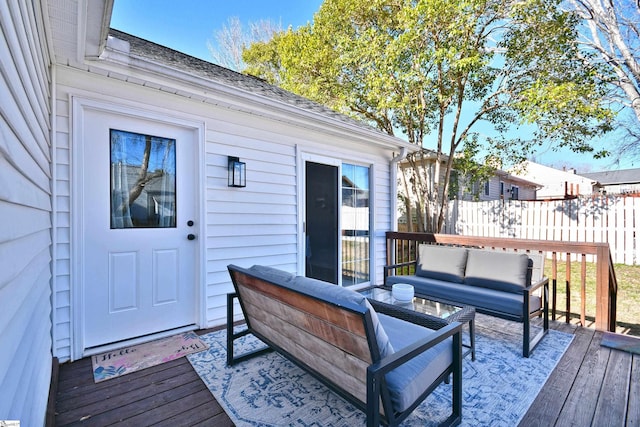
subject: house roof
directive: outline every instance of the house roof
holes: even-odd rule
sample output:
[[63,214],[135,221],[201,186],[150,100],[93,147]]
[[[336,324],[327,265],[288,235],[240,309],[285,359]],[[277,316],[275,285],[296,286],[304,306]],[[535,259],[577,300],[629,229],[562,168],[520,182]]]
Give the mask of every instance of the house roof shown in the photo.
[[557,169],[530,161],[525,161],[517,167],[512,168],[510,171],[511,174],[535,182],[544,186],[567,182],[590,186],[596,183],[596,180],[587,176],[587,174],[578,174]]
[[388,134],[366,123],[354,119],[315,102],[282,89],[256,77],[245,75],[121,31],[109,28],[114,0],[86,0],[88,4],[80,7],[77,0],[48,0],[53,53],[58,64],[74,67],[183,96],[207,103],[224,105],[229,108],[269,117],[276,120],[339,135],[361,143],[376,145],[399,152],[419,150],[419,148],[403,139]]
[[640,168],[634,168],[636,169],[631,169],[612,171],[605,171],[590,173],[584,173],[581,175],[597,181],[602,185],[625,184],[636,183],[640,183]]
[[264,80],[257,77],[240,73],[169,48],[115,29],[109,29],[109,36],[126,41],[129,45],[129,54],[145,58],[171,67],[192,74],[254,94],[270,98],[314,113],[323,115],[342,122],[357,126],[376,132],[382,133],[381,131],[365,123],[351,118],[335,111],[325,106],[268,83]]
[[335,111],[325,106],[268,83],[262,79],[234,71],[118,30],[110,29],[106,49],[100,59],[124,65],[130,70],[137,68],[144,71],[149,75],[156,73],[165,75],[174,74],[172,77],[188,83],[205,87],[205,97],[209,97],[214,93],[222,91],[231,96],[265,106],[284,121],[295,121],[294,115],[312,117],[317,121],[323,121],[325,132],[332,126],[336,132],[339,127],[353,139],[360,138],[372,143],[409,151],[419,150],[419,147],[397,137],[389,135],[372,126]]
[[508,180],[521,185],[526,186],[533,187],[537,189],[542,187],[542,185],[538,183],[533,181],[513,174],[502,170],[496,170],[495,175],[502,179]]

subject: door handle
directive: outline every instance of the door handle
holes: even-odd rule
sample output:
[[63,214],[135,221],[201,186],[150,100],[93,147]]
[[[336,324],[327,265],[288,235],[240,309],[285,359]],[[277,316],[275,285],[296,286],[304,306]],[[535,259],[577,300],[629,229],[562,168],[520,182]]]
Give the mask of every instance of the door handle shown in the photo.
[[194,240],[196,239],[196,235],[194,234],[188,234],[187,237],[188,240]]

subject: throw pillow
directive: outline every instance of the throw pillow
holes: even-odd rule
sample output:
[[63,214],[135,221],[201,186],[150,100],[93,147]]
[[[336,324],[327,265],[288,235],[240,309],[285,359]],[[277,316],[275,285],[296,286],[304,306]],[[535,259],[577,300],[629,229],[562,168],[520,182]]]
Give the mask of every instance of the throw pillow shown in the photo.
[[529,259],[527,254],[517,253],[500,252],[487,250],[469,250],[466,272],[465,284],[473,285],[487,288],[510,292],[521,293],[523,289],[529,285],[528,280],[528,276]]
[[465,275],[465,269],[467,261],[467,249],[460,247],[452,247],[423,244],[419,246],[418,260],[416,268],[416,276],[424,277],[456,283],[463,283]]

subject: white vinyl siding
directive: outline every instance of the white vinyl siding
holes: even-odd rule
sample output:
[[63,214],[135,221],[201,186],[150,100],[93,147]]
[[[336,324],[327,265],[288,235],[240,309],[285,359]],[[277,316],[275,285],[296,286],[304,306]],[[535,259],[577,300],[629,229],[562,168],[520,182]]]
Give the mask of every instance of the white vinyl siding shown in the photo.
[[520,186],[519,189],[519,200],[535,200],[536,198],[536,189],[530,186]]
[[51,295],[50,291],[52,242],[51,237],[50,103],[50,60],[46,43],[40,2],[23,2],[11,1],[0,6],[0,65],[0,100],[0,219],[0,311],[0,420],[20,420],[22,426],[36,426],[44,424],[51,373]]
[[[310,121],[293,124],[271,117],[270,107],[254,105],[251,113],[228,108],[223,94],[208,94],[205,100],[185,92],[178,95],[142,86],[143,81],[136,79],[133,83],[107,77],[102,73],[93,73],[60,66],[57,70],[57,93],[56,178],[58,218],[56,233],[58,238],[55,317],[56,355],[63,361],[75,358],[71,351],[73,338],[72,298],[73,286],[70,275],[74,243],[71,239],[70,210],[72,157],[71,144],[80,142],[71,139],[72,108],[70,103],[73,98],[94,99],[143,111],[165,114],[168,120],[174,117],[204,122],[204,151],[200,160],[203,216],[205,235],[197,240],[204,245],[201,270],[204,276],[203,327],[222,325],[226,320],[226,294],[233,289],[226,266],[231,263],[247,267],[256,264],[268,265],[304,275],[304,267],[299,271],[300,220],[299,215],[298,163],[302,153],[329,156],[342,162],[370,166],[373,186],[371,192],[374,279],[381,284],[386,253],[385,232],[392,229],[390,222],[389,163],[394,154],[388,149],[362,141],[354,141],[328,127],[322,129]],[[234,156],[246,163],[247,186],[243,188],[227,187],[227,156]]]

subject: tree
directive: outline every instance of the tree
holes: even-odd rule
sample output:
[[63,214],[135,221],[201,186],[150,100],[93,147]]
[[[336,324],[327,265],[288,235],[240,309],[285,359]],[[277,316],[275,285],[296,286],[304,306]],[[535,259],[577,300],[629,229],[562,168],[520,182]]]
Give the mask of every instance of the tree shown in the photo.
[[448,188],[455,161],[474,162],[492,167],[524,160],[539,145],[550,141],[556,145],[585,153],[594,149],[586,141],[610,129],[612,114],[603,101],[604,94],[596,65],[586,66],[575,43],[578,19],[575,15],[560,10],[555,0],[325,0],[312,24],[276,35],[271,41],[252,45],[243,53],[248,72],[262,77],[285,88],[370,123],[391,135],[401,133],[412,143],[431,150],[421,150],[408,157],[409,175],[400,177],[404,195],[414,195],[413,202],[405,204],[409,218],[414,203],[420,221],[419,230],[436,232],[442,229],[448,200]]
[[[151,157],[152,145],[152,137],[146,134],[145,139],[145,147],[137,178],[134,184],[131,186],[126,204],[123,203],[120,211],[124,214],[134,203],[142,193],[146,185],[155,179],[162,177],[165,173],[164,169],[157,169],[153,171],[149,171],[149,162]],[[166,152],[170,151],[170,145],[168,145]]]
[[249,28],[248,32],[244,30],[242,23],[238,17],[229,17],[226,24],[220,29],[214,32],[215,39],[215,43],[208,41],[207,44],[209,50],[215,63],[225,67],[239,72],[243,71],[246,66],[242,58],[242,51],[252,43],[269,40],[276,34],[282,31],[281,25],[269,20],[262,20],[255,22],[249,22]]
[[583,49],[590,53],[596,53],[585,58],[589,62],[597,64],[604,71],[600,78],[611,86],[611,97],[625,112],[618,123],[626,130],[626,134],[618,144],[619,155],[629,154],[640,157],[640,66],[638,49],[640,49],[640,4],[629,0],[569,0],[570,10],[577,13],[585,27],[579,34],[579,40]]

